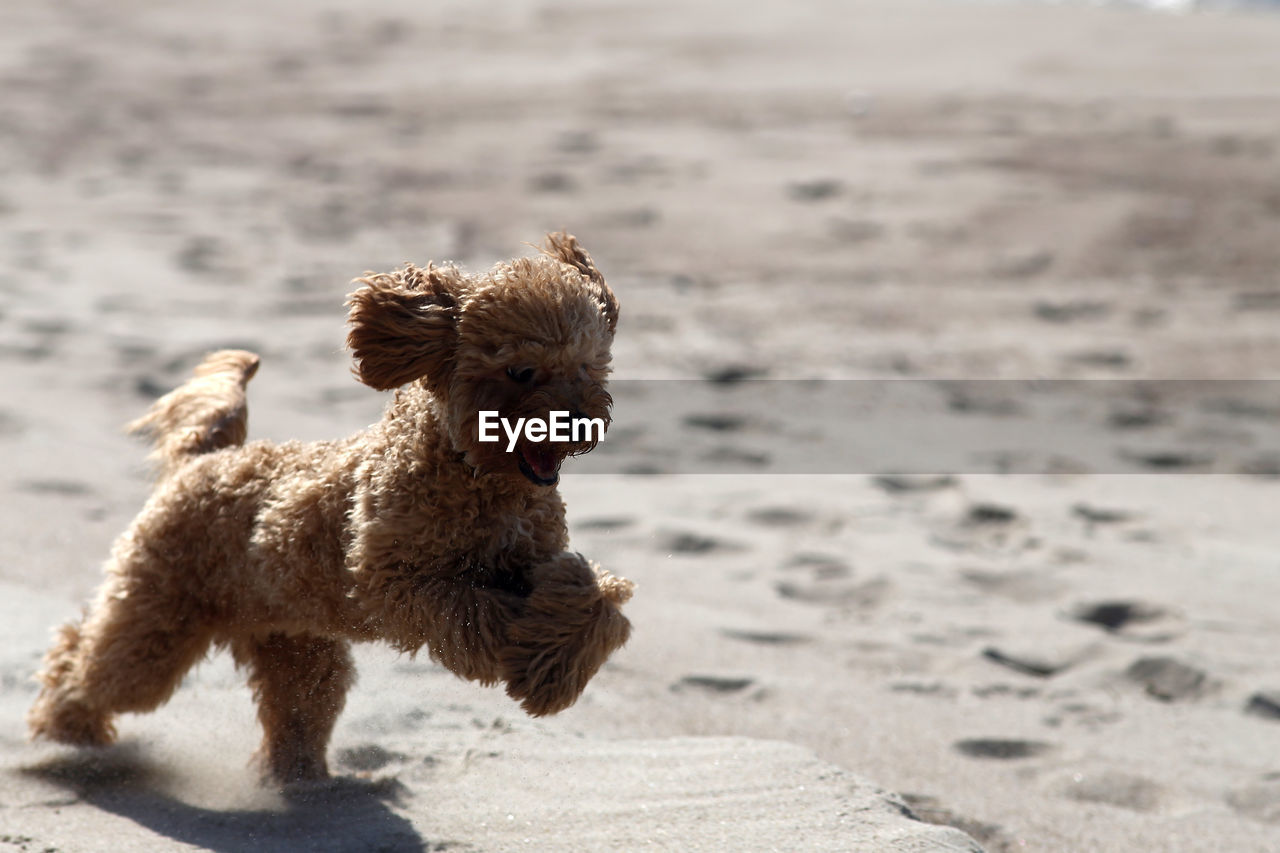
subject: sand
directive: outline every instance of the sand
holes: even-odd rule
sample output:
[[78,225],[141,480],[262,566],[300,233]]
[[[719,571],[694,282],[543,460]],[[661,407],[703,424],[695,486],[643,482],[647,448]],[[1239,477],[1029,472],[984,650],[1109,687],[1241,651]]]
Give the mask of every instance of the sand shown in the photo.
[[[247,346],[264,357],[251,389],[251,434],[274,439],[345,436],[377,418],[386,398],[355,383],[343,350],[342,301],[353,275],[435,257],[481,268],[562,226],[578,234],[610,279],[624,307],[614,361],[619,381],[756,376],[771,379],[1269,379],[1280,375],[1280,16],[1244,13],[1165,16],[1122,10],[883,0],[790,3],[370,4],[54,4],[17,0],[0,6],[0,496],[0,850],[240,850],[1232,850],[1280,850],[1280,530],[1275,523],[1277,455],[1265,432],[1278,407],[1218,399],[1211,423],[1183,421],[1187,408],[1123,410],[1098,428],[1142,474],[1064,465],[1037,473],[884,479],[845,466],[828,475],[771,473],[767,463],[793,441],[784,412],[758,410],[744,397],[683,424],[677,440],[619,406],[605,473],[563,476],[575,548],[640,584],[629,610],[636,632],[569,712],[532,722],[503,696],[376,645],[359,649],[360,679],[333,739],[334,784],[285,796],[258,788],[245,764],[258,739],[248,693],[224,656],[204,663],[163,710],[122,720],[122,744],[95,756],[27,742],[22,719],[49,630],[89,597],[110,544],[147,496],[144,449],[119,431],[212,347]],[[1035,422],[1024,408],[950,407],[1027,431]],[[666,458],[678,474],[644,475]],[[729,473],[709,474],[704,447]]]

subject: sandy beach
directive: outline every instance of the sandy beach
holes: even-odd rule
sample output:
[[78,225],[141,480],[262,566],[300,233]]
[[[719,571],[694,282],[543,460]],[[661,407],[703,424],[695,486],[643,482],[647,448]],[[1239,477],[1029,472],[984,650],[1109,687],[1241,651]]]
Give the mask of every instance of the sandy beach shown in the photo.
[[[195,5],[9,1],[0,13],[0,561],[0,851],[465,850],[1280,851],[1280,445],[1272,434],[1279,411],[1280,272],[1280,14],[1242,11],[1176,15],[1095,7],[880,0],[743,3],[308,3]],[[120,745],[92,754],[28,741],[24,718],[51,629],[74,616],[99,583],[102,560],[149,493],[144,447],[121,430],[214,348],[242,346],[263,356],[250,392],[250,435],[275,440],[343,437],[377,420],[388,399],[351,377],[342,303],[354,275],[435,258],[482,270],[563,227],[587,245],[622,303],[613,374],[620,385],[694,379],[691,409],[662,427],[642,398],[619,393],[614,425],[597,454],[567,463],[561,483],[575,549],[637,583],[632,636],[568,712],[532,721],[507,697],[377,644],[357,648],[360,677],[332,740],[333,783],[286,795],[260,788],[246,763],[259,738],[249,691],[225,655],[210,657],[157,713],[123,718]],[[738,380],[1207,381],[1180,396],[1120,395],[1078,414],[1114,466],[1086,463],[1038,438],[1054,394],[942,384],[941,433],[1016,436],[971,464],[897,475],[864,462],[877,448],[816,460],[792,414],[751,394],[708,391]]]

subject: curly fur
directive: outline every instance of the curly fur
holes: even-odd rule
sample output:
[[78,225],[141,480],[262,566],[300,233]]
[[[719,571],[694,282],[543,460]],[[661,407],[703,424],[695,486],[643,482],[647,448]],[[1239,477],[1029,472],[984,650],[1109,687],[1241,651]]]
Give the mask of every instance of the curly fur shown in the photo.
[[373,388],[399,388],[381,421],[345,440],[313,443],[246,443],[245,387],[259,365],[256,354],[226,350],[208,356],[188,382],[164,397],[129,428],[150,435],[159,469],[158,487],[111,552],[104,583],[81,621],[61,627],[38,675],[43,687],[27,718],[33,735],[80,746],[111,743],[116,713],[149,711],[168,699],[187,670],[213,646],[225,647],[248,673],[264,735],[258,756],[265,778],[281,783],[327,776],[326,745],[354,678],[349,642],[382,640],[405,652],[426,648],[431,657],[463,678],[499,684],[532,715],[552,714],[572,704],[608,656],[626,641],[631,627],[619,610],[633,587],[569,552],[563,504],[554,486],[561,461],[591,445],[486,444],[477,441],[477,409],[495,409],[507,417],[541,416],[558,408],[607,421],[611,401],[604,387],[619,305],[589,256],[569,234],[553,234],[540,256],[502,263],[480,276],[432,264],[362,277],[348,301],[356,377]]

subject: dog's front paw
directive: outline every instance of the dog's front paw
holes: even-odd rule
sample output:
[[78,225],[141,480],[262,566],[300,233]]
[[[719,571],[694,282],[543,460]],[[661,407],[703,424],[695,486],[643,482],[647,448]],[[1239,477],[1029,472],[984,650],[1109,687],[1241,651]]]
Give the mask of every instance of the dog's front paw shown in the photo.
[[519,616],[512,621],[507,632],[508,645],[499,656],[508,695],[520,702],[523,709],[533,717],[559,712],[573,704],[612,652],[627,641],[631,625],[618,607],[631,596],[632,583],[597,570],[579,556],[565,553],[530,572],[534,585]]
[[504,650],[501,661],[507,694],[519,702],[525,712],[535,717],[553,714],[572,706],[585,689],[588,683],[614,650],[624,644],[630,632],[630,622],[615,609],[603,608],[598,620],[577,633],[566,636],[546,645],[513,645]]
[[572,655],[565,654],[566,649],[544,650],[527,647],[510,647],[502,656],[507,695],[519,702],[523,710],[531,716],[538,717],[556,713],[574,704],[584,688],[590,676],[583,677],[581,670],[572,660]]

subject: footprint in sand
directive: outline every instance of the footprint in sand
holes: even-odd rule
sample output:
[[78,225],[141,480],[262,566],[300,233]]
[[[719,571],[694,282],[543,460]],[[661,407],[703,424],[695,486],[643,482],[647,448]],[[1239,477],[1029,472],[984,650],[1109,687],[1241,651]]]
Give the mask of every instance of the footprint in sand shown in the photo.
[[623,208],[610,211],[600,214],[600,223],[610,226],[625,229],[634,229],[651,227],[661,221],[662,217],[661,211],[654,207],[641,205],[634,207]]
[[787,188],[787,194],[793,201],[802,202],[814,202],[830,199],[839,195],[844,189],[843,183],[836,179],[827,178],[791,182]]
[[879,606],[892,591],[893,585],[887,578],[880,577],[857,583],[852,583],[829,580],[816,580],[810,583],[780,582],[775,585],[776,592],[783,598],[808,604],[851,607],[869,609]]
[[628,516],[605,516],[580,519],[571,523],[573,527],[581,531],[598,531],[611,532],[631,527],[636,523],[636,519]]
[[1036,698],[1042,695],[1041,689],[1036,687],[1018,686],[1001,683],[992,684],[970,687],[970,693],[974,696],[981,699],[1000,698],[1008,698],[1022,700]]
[[797,633],[757,631],[724,628],[719,631],[721,635],[730,639],[762,645],[773,646],[796,646],[810,643],[814,641],[813,637]]
[[1020,844],[998,825],[962,816],[941,805],[936,797],[918,794],[903,794],[903,799],[915,817],[924,822],[936,825],[951,826],[964,832],[979,843],[989,853],[1009,853],[1022,849]]
[[226,243],[218,238],[203,235],[189,237],[175,257],[175,264],[184,271],[198,275],[224,275],[230,272],[230,250]]
[[1111,314],[1113,306],[1109,302],[1093,300],[1071,300],[1062,302],[1037,301],[1031,310],[1036,318],[1049,323],[1061,324],[1104,319]]
[[124,341],[113,345],[112,349],[116,356],[117,363],[123,367],[132,367],[136,365],[153,362],[159,355],[156,348],[150,344],[134,341]]
[[23,330],[39,336],[51,337],[59,337],[65,335],[73,330],[73,325],[64,319],[49,317],[35,318],[27,320],[22,323]]
[[1167,616],[1167,611],[1159,606],[1139,601],[1116,601],[1080,605],[1073,609],[1071,616],[1077,620],[1098,625],[1109,631],[1116,632],[1124,630],[1134,625],[1154,622],[1163,619]]
[[1228,398],[1207,399],[1200,407],[1202,411],[1235,419],[1257,420],[1266,423],[1271,423],[1280,418],[1280,407],[1271,403],[1243,398]]
[[1142,813],[1157,812],[1164,798],[1164,790],[1158,783],[1142,777],[1122,772],[1107,771],[1098,773],[1075,773],[1056,786],[1057,791],[1066,798],[1081,802],[1103,804]]
[[1132,358],[1126,351],[1114,349],[1101,349],[1097,350],[1082,350],[1069,353],[1064,356],[1063,360],[1067,365],[1085,368],[1123,370],[1131,366]]
[[1259,821],[1272,824],[1280,824],[1280,774],[1270,773],[1257,782],[1227,793],[1225,798],[1227,803],[1238,813],[1246,817]]
[[1236,473],[1246,476],[1270,480],[1280,479],[1280,456],[1272,454],[1262,454],[1242,462],[1237,468]]
[[987,738],[957,740],[953,745],[956,750],[969,757],[984,759],[1010,760],[1034,757],[1047,753],[1053,748],[1051,744],[1039,741],[1016,739]]
[[1178,451],[1174,450],[1164,451],[1140,452],[1121,450],[1119,453],[1120,457],[1143,468],[1162,471],[1192,471],[1205,469],[1213,463],[1214,457],[1208,454]]
[[1056,728],[1068,724],[1077,725],[1090,730],[1096,730],[1104,726],[1118,722],[1122,719],[1122,714],[1104,707],[1076,701],[1062,704],[1054,712],[1044,717],[1043,721],[1046,726]]
[[1271,311],[1280,310],[1280,291],[1270,290],[1260,291],[1243,291],[1235,294],[1233,302],[1235,309],[1241,311]]
[[767,370],[757,366],[738,364],[732,364],[710,369],[704,373],[704,378],[715,384],[732,384],[763,377],[767,374]]
[[691,689],[705,693],[724,695],[738,693],[753,685],[756,680],[748,677],[731,677],[700,675],[687,675],[671,686],[672,691],[679,692]]
[[337,755],[339,765],[353,772],[372,772],[380,770],[392,763],[407,760],[407,756],[401,753],[390,751],[376,744],[372,743],[340,750]]
[[734,543],[729,543],[711,536],[686,531],[663,532],[657,538],[657,550],[668,554],[686,556],[700,556],[709,554],[717,551],[740,550],[741,546]]
[[37,361],[49,358],[56,354],[56,347],[47,342],[17,343],[6,343],[0,345],[0,357],[24,361]]
[[992,259],[988,267],[990,274],[998,278],[1015,280],[1035,278],[1050,269],[1055,263],[1055,253],[1041,247],[1029,247],[1003,252]]
[[1254,693],[1245,705],[1245,713],[1271,720],[1280,720],[1280,690],[1272,690]]
[[788,570],[808,570],[813,577],[818,579],[841,578],[850,576],[852,571],[848,564],[838,557],[817,553],[798,553],[793,556],[784,567]]
[[853,572],[847,563],[837,557],[816,553],[801,553],[796,555],[784,566],[787,571],[801,571],[809,574],[806,580],[786,580],[777,582],[774,588],[780,597],[809,604],[871,608],[879,605],[893,589],[893,585],[887,578],[877,577],[861,582],[848,581]]
[[959,414],[991,416],[992,417],[1013,417],[1023,414],[1025,408],[1015,399],[1004,397],[971,393],[961,388],[951,390],[947,405],[950,410]]
[[1137,600],[1116,600],[1080,604],[1068,609],[1067,618],[1099,626],[1111,634],[1125,639],[1153,643],[1166,642],[1180,636],[1185,629],[1185,619],[1180,613],[1153,603]]
[[1001,505],[990,503],[979,503],[970,507],[967,512],[963,523],[967,526],[974,527],[1009,524],[1018,520],[1018,514],[1014,509]]
[[729,413],[690,414],[683,418],[683,423],[687,426],[719,433],[735,432],[741,430],[748,424],[745,416]]
[[1096,507],[1078,502],[1071,507],[1071,515],[1085,522],[1092,529],[1095,525],[1114,524],[1120,524],[1134,519],[1136,514],[1122,510]]
[[1147,694],[1161,701],[1172,702],[1197,698],[1205,693],[1212,685],[1210,678],[1204,671],[1171,657],[1141,657],[1125,670],[1126,677],[1144,688]]
[[981,654],[985,659],[1021,674],[1042,678],[1050,678],[1067,670],[1082,660],[1083,654],[1077,651],[1065,652],[1043,652],[1022,649],[1008,650],[992,646],[984,649]]
[[136,378],[133,384],[133,389],[138,396],[151,401],[171,391],[174,384],[150,375],[144,375]]
[[597,134],[590,130],[569,130],[561,133],[557,136],[554,145],[555,149],[563,153],[574,155],[575,158],[585,155],[593,154],[599,150],[601,145]]
[[955,487],[958,483],[955,477],[948,475],[881,475],[873,478],[873,483],[887,493],[893,495],[924,494],[935,492]]
[[879,239],[885,235],[887,229],[884,223],[872,219],[837,216],[827,220],[825,224],[827,234],[838,242],[846,244],[860,244]]
[[621,473],[633,476],[652,476],[668,474],[673,472],[659,464],[647,462],[638,462],[624,465],[621,470]]
[[959,692],[956,688],[937,681],[904,681],[890,684],[889,688],[891,692],[941,698],[954,701]]
[[738,447],[725,446],[721,445],[700,456],[704,461],[719,465],[727,465],[739,469],[753,469],[765,467],[771,462],[772,457],[766,453]]
[[1032,603],[1057,598],[1066,589],[1064,584],[1033,570],[992,571],[972,569],[961,571],[961,578],[980,592],[1009,599],[1021,603]]
[[1027,521],[1012,507],[986,502],[980,502],[970,506],[961,518],[935,531],[930,540],[935,546],[958,552],[1006,552],[1039,547],[1039,539],[1030,533]]
[[23,481],[17,485],[18,490],[32,494],[47,495],[52,495],[60,497],[80,497],[92,494],[93,490],[87,483],[74,480],[47,479]]
[[1130,430],[1145,429],[1165,424],[1172,420],[1172,416],[1167,412],[1146,404],[1120,405],[1113,409],[1107,416],[1107,423],[1111,428],[1119,430]]
[[528,183],[529,190],[533,193],[571,193],[577,190],[577,183],[571,175],[565,172],[556,170],[547,170],[532,176]]
[[747,515],[748,520],[757,524],[772,527],[794,527],[803,525],[813,522],[816,518],[815,514],[807,510],[788,507],[764,507],[750,511]]

